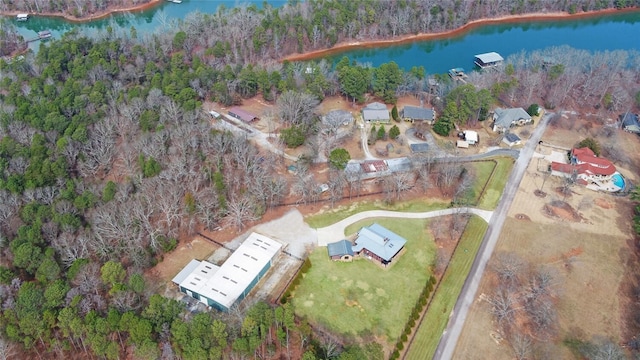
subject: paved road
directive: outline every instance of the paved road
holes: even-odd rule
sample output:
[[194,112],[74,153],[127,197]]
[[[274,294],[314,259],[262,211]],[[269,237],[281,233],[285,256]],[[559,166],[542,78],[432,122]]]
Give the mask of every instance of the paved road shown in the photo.
[[353,215],[329,226],[317,229],[318,246],[325,246],[329,243],[339,241],[345,238],[344,230],[348,226],[358,221],[369,218],[381,217],[392,218],[413,218],[415,219],[430,218],[457,213],[471,213],[479,216],[489,223],[494,211],[483,210],[474,208],[460,207],[462,208],[450,208],[425,212],[401,212],[382,210],[374,210],[362,212]]
[[441,338],[433,359],[452,359],[455,349],[470,307],[474,300],[484,271],[494,249],[506,218],[508,210],[512,202],[529,163],[552,114],[548,113],[544,117],[520,153],[508,180],[500,201],[495,211],[476,257],[450,317],[448,325]]

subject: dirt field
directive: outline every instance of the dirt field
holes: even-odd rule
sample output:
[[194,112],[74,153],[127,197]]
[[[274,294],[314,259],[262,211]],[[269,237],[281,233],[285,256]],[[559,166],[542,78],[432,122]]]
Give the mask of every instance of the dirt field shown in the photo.
[[[543,162],[533,157],[510,210],[494,254],[501,252],[514,252],[535,265],[543,264],[552,268],[556,274],[555,281],[559,294],[557,298],[558,331],[553,341],[544,342],[534,350],[535,358],[573,359],[574,355],[561,343],[565,338],[571,337],[589,341],[595,336],[609,337],[615,342],[620,342],[624,325],[621,320],[625,317],[623,305],[625,300],[620,297],[623,278],[632,243],[632,205],[629,198],[594,192],[578,185],[573,186],[569,195],[565,196],[556,190],[561,184],[560,179],[551,176],[545,181],[544,173],[538,170],[546,167]],[[493,292],[489,285],[489,276],[486,272],[477,295],[477,300],[472,306],[453,358],[468,359],[514,359],[514,353],[506,340],[499,340],[505,335],[498,332],[498,327],[490,313],[490,305],[484,299]],[[587,135],[573,130],[552,128],[547,131],[542,141],[570,148]],[[616,135],[621,147],[637,154],[640,149],[640,138],[622,133]],[[629,180],[636,182],[636,159],[632,159],[618,170]],[[539,145],[536,151],[541,154],[549,154],[552,149]]]

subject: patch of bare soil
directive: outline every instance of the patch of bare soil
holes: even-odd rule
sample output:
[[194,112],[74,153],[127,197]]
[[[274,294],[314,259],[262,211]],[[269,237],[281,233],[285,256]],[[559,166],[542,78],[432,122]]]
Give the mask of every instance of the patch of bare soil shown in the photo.
[[515,217],[518,220],[527,221],[531,221],[531,219],[528,215],[519,213],[521,214],[516,214]]
[[560,200],[556,200],[551,202],[544,205],[543,210],[545,215],[561,219],[567,221],[575,222],[579,222],[583,219],[579,212],[576,211],[572,206],[565,202]]
[[598,206],[605,209],[610,209],[614,207],[614,204],[609,201],[609,200],[602,198],[598,198],[594,201],[597,206]]
[[534,191],[534,195],[541,198],[545,198],[547,195],[547,193],[543,191],[537,189]]

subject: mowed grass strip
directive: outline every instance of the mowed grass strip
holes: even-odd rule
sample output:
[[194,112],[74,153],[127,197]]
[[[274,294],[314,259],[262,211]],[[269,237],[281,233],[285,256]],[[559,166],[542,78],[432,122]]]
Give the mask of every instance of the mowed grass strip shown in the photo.
[[482,209],[492,210],[496,208],[511,171],[514,163],[514,159],[509,157],[504,157],[502,158],[496,158],[497,164],[490,179],[489,179],[484,193],[478,203],[478,207]]
[[425,212],[447,208],[450,204],[440,200],[426,201],[423,199],[417,199],[408,201],[398,202],[394,204],[389,204],[383,201],[353,203],[349,208],[340,208],[316,215],[309,216],[305,218],[305,222],[309,224],[312,228],[326,227],[357,213],[372,210],[386,210],[408,212]]
[[451,311],[455,304],[465,280],[469,272],[488,225],[479,217],[472,215],[442,279],[441,280],[433,299],[417,332],[411,346],[407,351],[406,359],[411,360],[432,359],[438,343],[443,332],[447,325]]
[[405,249],[388,269],[383,268],[366,259],[357,259],[350,263],[334,262],[328,258],[326,247],[318,247],[310,256],[312,266],[294,293],[291,301],[298,316],[306,317],[311,324],[321,326],[349,340],[361,339],[373,335],[386,339],[388,348],[399,338],[421,291],[431,273],[430,267],[435,257],[435,244],[426,230],[426,219],[399,219],[377,218],[359,222],[349,227],[349,232],[354,232],[363,226],[376,222],[408,240]]
[[475,176],[475,180],[472,187],[467,200],[469,204],[473,206],[478,204],[480,200],[480,196],[482,195],[482,191],[485,186],[489,181],[492,173],[497,165],[497,162],[494,160],[485,160],[483,161],[478,161],[469,163],[474,172]]

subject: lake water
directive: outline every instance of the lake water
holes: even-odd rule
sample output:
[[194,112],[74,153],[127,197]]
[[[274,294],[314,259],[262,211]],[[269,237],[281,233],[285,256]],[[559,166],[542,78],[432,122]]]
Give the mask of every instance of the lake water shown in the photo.
[[450,38],[416,42],[402,45],[349,51],[332,55],[331,59],[336,61],[345,55],[360,62],[370,63],[375,66],[393,60],[405,69],[415,66],[423,65],[428,73],[443,73],[451,68],[458,67],[473,69],[473,55],[494,51],[501,54],[504,58],[524,50],[528,52],[554,46],[567,45],[574,48],[592,51],[619,50],[640,50],[640,11],[588,18],[569,20],[542,21],[482,26]]
[[[332,55],[328,58],[334,61],[345,55],[360,62],[370,63],[375,66],[393,60],[406,69],[415,66],[424,66],[428,73],[443,73],[454,67],[472,68],[474,54],[495,51],[505,57],[523,50],[528,51],[543,49],[551,46],[568,45],[575,48],[596,51],[624,49],[629,50],[640,50],[640,11],[635,11],[580,19],[544,21],[481,26],[450,38],[421,41],[400,45],[349,51]],[[249,2],[229,0],[185,0],[180,4],[164,2],[147,11],[113,15],[108,18],[85,23],[71,23],[58,18],[32,17],[28,22],[16,22],[20,33],[26,38],[36,37],[39,30],[51,30],[55,38],[76,27],[87,34],[103,30],[109,24],[117,24],[126,31],[133,25],[139,33],[161,31],[164,26],[172,21],[183,18],[189,13],[195,11],[215,13],[222,4],[227,8]],[[269,0],[271,6],[282,6],[287,0]],[[260,8],[264,1],[249,1]],[[38,48],[39,43],[35,42],[30,45],[34,50]]]

